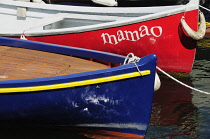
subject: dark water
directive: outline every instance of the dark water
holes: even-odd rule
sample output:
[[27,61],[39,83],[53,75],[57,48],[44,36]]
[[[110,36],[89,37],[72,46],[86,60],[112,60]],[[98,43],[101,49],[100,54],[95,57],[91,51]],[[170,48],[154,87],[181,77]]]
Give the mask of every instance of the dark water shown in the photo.
[[[162,86],[159,91],[155,92],[152,115],[146,138],[147,139],[210,139],[210,95],[203,94],[192,90],[185,87],[166,77],[161,77]],[[18,127],[0,127],[0,139],[14,139],[18,138],[27,139],[46,139],[50,138],[51,139],[87,139],[91,136],[86,137],[87,133],[83,132],[66,128],[52,128]],[[181,78],[180,80],[185,83],[198,89],[205,91],[210,92],[210,38],[199,42],[198,45],[194,66],[189,78]],[[95,137],[98,139],[106,139],[108,135],[102,135],[103,138]],[[93,135],[96,133],[90,133]]]
[[[163,79],[162,81],[163,87],[157,92],[155,94],[154,102],[153,107],[153,111],[151,121],[146,139],[181,139],[187,138],[188,139],[210,139],[210,95],[208,95],[194,91],[183,86],[175,82],[170,79]],[[185,79],[179,79],[183,82],[198,89],[205,91],[210,92],[210,39],[199,41],[198,45],[195,62],[191,73],[189,78]]]

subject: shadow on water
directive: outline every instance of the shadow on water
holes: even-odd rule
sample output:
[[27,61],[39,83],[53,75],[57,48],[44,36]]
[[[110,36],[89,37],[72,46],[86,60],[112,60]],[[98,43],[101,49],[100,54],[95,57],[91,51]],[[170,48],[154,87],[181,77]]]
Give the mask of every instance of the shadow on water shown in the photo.
[[5,139],[14,139],[18,138],[25,139],[75,139],[88,139],[87,137],[80,135],[79,136],[79,132],[75,132],[71,130],[67,129],[49,128],[51,127],[45,128],[47,127],[0,127],[0,138]]

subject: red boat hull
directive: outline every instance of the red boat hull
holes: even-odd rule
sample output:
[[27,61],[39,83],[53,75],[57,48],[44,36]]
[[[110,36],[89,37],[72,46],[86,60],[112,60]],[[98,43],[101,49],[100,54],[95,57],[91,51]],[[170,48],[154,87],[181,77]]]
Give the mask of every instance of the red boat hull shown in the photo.
[[177,72],[190,73],[193,65],[195,54],[196,41],[186,35],[180,22],[183,15],[187,23],[192,29],[197,30],[198,26],[198,10],[194,10],[186,12],[160,18],[148,21],[122,26],[104,29],[78,33],[67,34],[47,36],[29,37],[25,37],[29,40],[31,40],[64,45],[78,47],[109,52],[124,55],[126,55],[131,52],[140,57],[150,54],[156,54],[158,57],[158,67],[168,72]]

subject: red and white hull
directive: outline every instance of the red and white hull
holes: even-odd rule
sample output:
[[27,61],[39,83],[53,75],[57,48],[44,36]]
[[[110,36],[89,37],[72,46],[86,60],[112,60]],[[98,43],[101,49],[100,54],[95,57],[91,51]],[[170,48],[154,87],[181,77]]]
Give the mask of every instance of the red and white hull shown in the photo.
[[[149,54],[156,54],[158,57],[158,66],[164,70],[170,72],[181,72],[190,73],[192,68],[195,54],[196,41],[185,35],[182,28],[180,24],[180,20],[184,13],[171,16],[154,20],[125,26],[106,29],[101,30],[91,31],[80,33],[67,34],[47,36],[31,37],[27,37],[27,39],[31,40],[64,45],[91,49],[109,52],[124,55],[126,55],[131,52],[138,56],[142,57]],[[196,15],[191,17],[197,17],[197,10],[185,13],[187,15]],[[188,23],[196,23],[198,19],[192,18]],[[197,25],[195,24],[191,26],[196,29]],[[133,39],[129,32],[130,30],[133,34]],[[139,33],[137,36],[135,32]]]
[[[70,46],[85,48],[109,52],[124,55],[126,55],[131,52],[140,57],[150,54],[156,54],[158,57],[158,67],[166,71],[171,72],[177,72],[190,73],[193,65],[196,49],[196,41],[194,40],[185,33],[181,24],[181,18],[184,17],[189,26],[194,30],[197,30],[198,26],[198,0],[191,0],[189,4],[180,6],[171,6],[172,9],[170,11],[170,6],[165,6],[166,12],[158,7],[161,12],[155,12],[151,14],[148,13],[146,16],[142,16],[125,19],[124,16],[122,20],[118,20],[105,23],[98,23],[95,25],[78,26],[69,28],[65,28],[59,29],[56,27],[55,32],[53,28],[46,30],[33,30],[25,29],[19,30],[13,33],[11,31],[7,33],[3,32],[1,36],[18,37],[22,34],[29,40],[51,43]],[[33,9],[32,6],[29,6],[28,10]],[[151,10],[152,8],[148,8],[145,10]],[[65,13],[70,13],[70,11],[65,11]],[[90,15],[94,13],[89,11]],[[111,8],[110,11],[111,11],[115,8]],[[83,10],[86,8],[84,6]],[[43,6],[42,9],[43,12]]]

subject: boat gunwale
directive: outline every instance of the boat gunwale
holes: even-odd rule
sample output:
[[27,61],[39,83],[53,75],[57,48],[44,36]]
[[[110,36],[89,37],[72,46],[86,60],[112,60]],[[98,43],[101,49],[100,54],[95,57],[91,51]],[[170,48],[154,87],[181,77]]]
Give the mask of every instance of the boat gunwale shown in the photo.
[[[60,35],[70,33],[68,34],[80,33],[90,31],[92,31],[104,29],[116,27],[120,27],[121,26],[134,24],[161,18],[164,17],[181,13],[183,13],[190,9],[196,10],[197,9],[198,11],[198,6],[193,5],[195,4],[188,3],[187,5],[179,5],[182,7],[178,7],[174,9],[166,10],[161,12],[149,14],[144,16],[134,17],[126,19],[113,21],[109,22],[102,23],[91,25],[82,26],[78,27],[73,27],[57,29],[47,30],[36,31],[34,30],[30,30],[30,28],[20,31],[14,32],[1,32],[0,35],[9,36],[20,36],[23,32],[24,31],[24,35],[29,36],[39,36],[56,35]],[[31,6],[27,5],[25,6],[29,6],[29,7]],[[57,5],[55,6],[59,6],[61,5]],[[192,2],[193,0],[191,0],[192,3],[194,2]],[[1,2],[1,0],[0,0],[0,4]],[[142,8],[141,6],[140,9]],[[148,7],[151,8],[153,7]],[[64,13],[67,14],[69,13]]]
[[102,14],[115,13],[123,13],[121,14],[128,13],[137,13],[141,12],[148,13],[148,11],[152,11],[151,10],[155,12],[155,10],[158,11],[161,9],[167,9],[175,8],[175,9],[182,6],[183,7],[187,6],[189,8],[186,10],[192,10],[194,9],[196,5],[194,5],[193,1],[199,1],[197,0],[192,0],[188,3],[185,5],[179,5],[165,6],[161,6],[143,7],[95,7],[77,6],[65,5],[47,4],[42,4],[29,2],[17,1],[12,1],[14,0],[8,1],[0,0],[0,4],[5,5],[15,6],[19,7],[34,8],[43,10],[62,11],[74,12],[85,13],[98,13]]
[[53,90],[58,89],[62,89],[78,87],[83,86],[97,84],[105,83],[110,82],[116,81],[123,80],[131,78],[135,78],[136,77],[149,75],[151,71],[149,70],[145,70],[138,72],[134,72],[123,74],[116,75],[112,76],[103,77],[101,78],[97,78],[86,80],[77,81],[62,83],[46,85],[36,86],[23,87],[5,88],[0,88],[0,93],[11,93],[26,92],[43,91]]
[[[9,32],[3,33],[5,32],[0,32],[0,35],[7,36],[20,36],[24,31],[24,35],[29,36],[41,36],[56,35],[60,35],[70,33],[68,34],[80,33],[89,31],[93,31],[98,30],[110,28],[123,26],[125,25],[129,25],[137,23],[139,23],[156,19],[163,17],[170,16],[167,12],[162,12],[164,13],[157,13],[146,15],[142,17],[141,16],[139,17],[129,18],[124,20],[120,20],[108,22],[92,25],[83,26],[77,27],[64,28],[60,29],[46,30],[37,31],[33,30],[30,30],[30,28],[22,30],[20,33],[20,31],[16,32]],[[173,11],[173,14],[171,11],[171,15],[173,15],[185,12],[185,8],[183,7],[184,8],[180,8]]]

